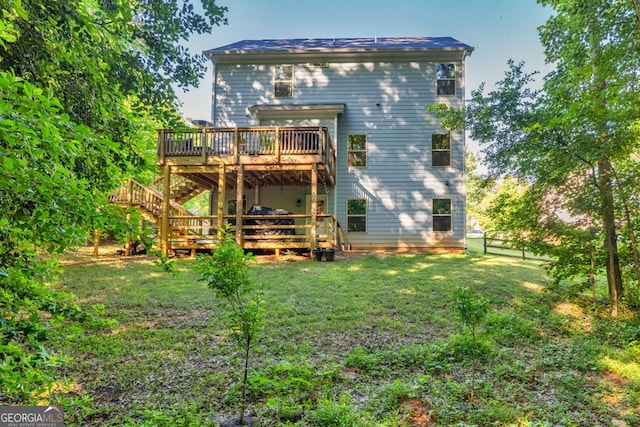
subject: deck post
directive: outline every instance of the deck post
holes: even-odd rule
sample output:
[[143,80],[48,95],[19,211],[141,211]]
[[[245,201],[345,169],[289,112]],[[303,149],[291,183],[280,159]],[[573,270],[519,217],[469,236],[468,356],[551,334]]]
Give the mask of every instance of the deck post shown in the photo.
[[226,171],[225,166],[222,162],[218,167],[219,176],[218,179],[218,189],[217,212],[217,235],[219,240],[223,239],[222,238],[222,230],[224,223],[224,212],[226,196]]
[[165,256],[167,256],[169,252],[169,225],[170,203],[170,193],[171,171],[171,167],[165,163],[164,169],[163,180],[162,214],[160,238],[160,247],[161,253]]
[[244,165],[239,165],[237,170],[236,191],[236,219],[235,221],[236,225],[235,236],[236,242],[240,247],[244,247],[243,236],[243,207],[244,185]]
[[206,129],[203,128],[201,132],[202,158],[202,164],[205,165],[207,164],[208,151],[209,147]]
[[311,171],[311,200],[310,204],[311,210],[311,218],[310,241],[310,248],[312,252],[317,246],[317,211],[318,213],[317,204],[318,200],[317,195],[318,167],[316,163],[313,163]]
[[323,128],[319,126],[318,135],[318,153],[321,160],[325,161],[324,157],[325,151],[324,149],[325,145],[325,144]]
[[239,164],[239,132],[237,126],[234,130],[233,137],[233,148],[232,146],[233,152],[233,160],[235,164]]
[[158,156],[159,164],[164,165],[165,163],[165,129],[159,129],[158,132]]
[[281,136],[281,132],[279,127],[276,127],[275,134],[275,143],[274,150],[275,148],[275,153],[278,163],[282,162],[281,161],[281,141],[282,143]]
[[129,178],[129,179],[125,180],[127,181],[127,202],[130,207],[133,203],[134,205],[133,185],[133,180]]
[[[130,251],[131,249],[132,238],[131,234],[127,231],[125,246],[125,256],[129,256],[132,255]],[[127,213],[126,216],[126,223],[130,225],[131,219],[131,214]]]
[[93,234],[94,241],[93,252],[93,256],[96,257],[99,255],[99,248],[100,236],[100,232],[97,228],[95,229],[94,230],[94,236]]

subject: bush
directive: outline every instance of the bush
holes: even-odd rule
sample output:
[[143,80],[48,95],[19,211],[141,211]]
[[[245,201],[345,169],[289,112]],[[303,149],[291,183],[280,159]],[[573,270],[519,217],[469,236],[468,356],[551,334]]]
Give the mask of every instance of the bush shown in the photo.
[[310,411],[309,416],[309,421],[312,426],[323,427],[342,427],[347,426],[354,427],[358,426],[358,418],[357,414],[352,408],[349,403],[350,397],[347,393],[339,397],[338,401],[334,401],[330,399],[324,398],[319,400],[316,408]]
[[226,304],[229,311],[227,319],[229,329],[233,331],[232,335],[243,355],[242,378],[242,397],[239,420],[242,425],[247,401],[248,368],[251,351],[262,326],[262,319],[264,302],[261,287],[257,286],[251,279],[248,272],[248,261],[252,260],[252,254],[245,254],[243,248],[236,244],[233,238],[233,231],[227,224],[221,230],[221,241],[211,256],[205,256],[202,263],[196,267],[201,276],[201,280],[206,282],[208,287],[214,290],[218,298]]
[[46,392],[54,382],[54,369],[66,363],[66,359],[53,353],[47,345],[50,340],[63,334],[63,327],[69,327],[70,323],[87,327],[98,327],[102,324],[95,320],[88,313],[81,311],[75,302],[75,297],[71,294],[51,290],[44,284],[44,280],[54,280],[57,269],[53,263],[35,263],[24,269],[19,266],[9,268],[0,275],[0,350],[0,381],[3,385],[3,392],[0,402],[16,404],[32,404],[37,402],[38,396]]

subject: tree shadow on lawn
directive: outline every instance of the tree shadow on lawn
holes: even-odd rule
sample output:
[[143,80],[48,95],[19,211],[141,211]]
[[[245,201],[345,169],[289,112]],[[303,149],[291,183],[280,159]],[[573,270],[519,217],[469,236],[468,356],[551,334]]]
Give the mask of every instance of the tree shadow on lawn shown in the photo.
[[[631,426],[640,394],[636,373],[639,369],[631,343],[639,337],[636,322],[591,317],[581,301],[560,301],[542,290],[548,279],[538,263],[491,256],[455,254],[360,254],[342,254],[334,263],[300,262],[262,262],[252,269],[255,278],[264,285],[267,302],[266,331],[253,365],[256,372],[282,360],[305,361],[321,371],[328,366],[342,366],[334,392],[363,394],[362,400],[371,400],[378,384],[395,378],[415,385],[415,379],[427,369],[424,365],[400,366],[390,362],[385,376],[364,372],[351,379],[343,359],[358,347],[374,355],[411,354],[412,348],[434,351],[433,343],[445,344],[458,330],[450,305],[450,293],[459,286],[467,286],[490,299],[494,311],[484,330],[494,353],[483,368],[483,382],[495,385],[480,398],[507,406],[512,420],[530,413],[542,420],[554,421],[565,412],[568,422],[585,416],[594,425],[607,425],[609,419],[625,420]],[[219,328],[221,314],[210,292],[189,269],[197,260],[178,260],[179,274],[176,278],[160,273],[157,266],[136,261],[130,264],[70,264],[59,287],[77,294],[82,305],[105,304],[107,314],[116,317],[120,324],[112,330],[71,337],[64,350],[76,357],[65,374],[83,387],[79,393],[94,397],[87,414],[75,413],[80,424],[99,425],[103,420],[149,419],[149,409],[195,407],[204,415],[229,411],[235,367],[233,346],[226,341],[228,332]],[[456,359],[448,370],[431,373],[437,386],[420,388],[424,402],[440,402],[444,409],[439,420],[468,420],[471,415],[453,414],[461,399],[452,393],[440,401],[436,393],[447,393],[450,381],[465,385],[465,359]],[[254,402],[259,411],[266,411],[262,397]]]

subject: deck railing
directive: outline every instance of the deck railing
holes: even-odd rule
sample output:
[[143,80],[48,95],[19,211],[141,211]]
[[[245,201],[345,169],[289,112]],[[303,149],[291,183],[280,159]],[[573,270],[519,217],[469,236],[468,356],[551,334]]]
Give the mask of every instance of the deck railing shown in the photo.
[[[337,222],[333,215],[320,214],[316,216],[317,226],[315,237],[316,241],[312,242],[311,224],[312,220],[311,215],[301,214],[291,214],[287,215],[242,215],[242,246],[247,249],[308,249],[314,247],[331,248],[336,245]],[[180,205],[171,200],[168,221],[168,249],[195,249],[199,248],[210,249],[216,246],[218,241],[217,216],[196,216]],[[143,185],[132,179],[127,179],[124,185],[113,191],[109,197],[109,202],[114,204],[137,207],[143,212],[149,213],[153,220],[158,222],[162,219],[163,198],[162,193],[150,187]],[[235,227],[236,215],[225,215],[223,220]],[[286,224],[278,220],[286,220]]]
[[[160,218],[162,215],[163,198],[162,193],[150,187],[144,185],[132,179],[126,179],[124,185],[114,190],[109,196],[109,203],[124,205],[138,206],[150,213],[156,218]],[[184,216],[195,218],[187,209],[171,200],[169,216]]]
[[[242,215],[242,246],[246,249],[287,249],[319,247],[331,248],[335,246],[336,240],[336,221],[333,215],[317,215],[318,229],[315,242],[311,243],[311,215],[299,214],[291,214],[289,215]],[[169,216],[170,230],[170,249],[191,248],[212,248],[218,243],[216,216],[191,217],[187,216]],[[235,227],[236,215],[228,215],[223,218],[228,223]],[[293,224],[267,224],[271,221],[276,222],[283,219],[292,220]],[[251,223],[253,219],[259,221],[260,225],[246,225],[247,221]]]
[[336,153],[326,127],[252,127],[248,128],[208,128],[189,130],[182,130],[162,129],[158,131],[158,158],[162,164],[167,157],[197,157],[201,156],[205,159],[211,156],[221,157],[230,156],[275,156],[280,157],[294,155],[319,155],[323,164],[331,171],[335,170]]

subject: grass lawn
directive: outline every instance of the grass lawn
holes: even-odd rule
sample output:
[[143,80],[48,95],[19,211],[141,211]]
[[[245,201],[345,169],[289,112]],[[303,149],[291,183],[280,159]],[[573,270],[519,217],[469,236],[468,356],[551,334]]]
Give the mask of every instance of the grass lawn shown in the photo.
[[[436,254],[339,253],[333,263],[288,259],[261,259],[252,269],[253,278],[264,285],[267,323],[252,361],[249,393],[253,426],[640,426],[640,323],[632,319],[608,319],[603,304],[597,317],[589,300],[561,300],[543,291],[548,278],[539,263],[482,254],[480,240],[469,240],[470,253]],[[116,321],[111,328],[90,332],[70,330],[59,350],[74,358],[60,375],[77,399],[66,410],[67,425],[192,426],[230,425],[239,401],[240,357],[223,326],[224,311],[191,268],[198,260],[178,259],[176,277],[163,272],[150,257],[117,258],[102,255],[97,261],[81,254],[66,259],[65,273],[56,287],[77,294],[80,305],[104,304],[106,316]],[[451,292],[463,285],[490,300],[491,310],[481,332],[476,352],[479,361],[474,402],[470,402],[470,338],[463,333],[451,305]]]

